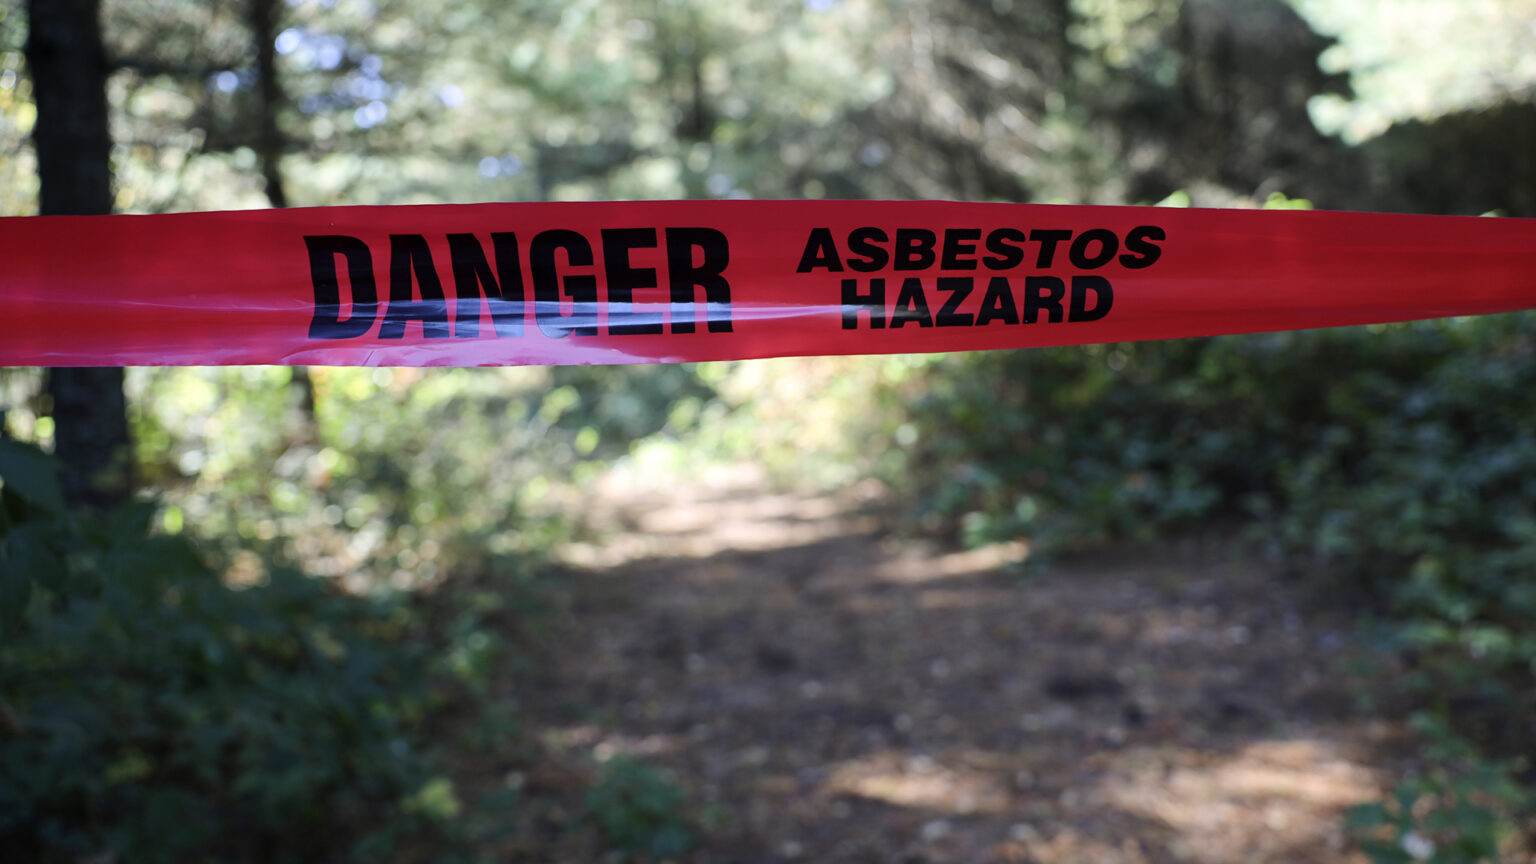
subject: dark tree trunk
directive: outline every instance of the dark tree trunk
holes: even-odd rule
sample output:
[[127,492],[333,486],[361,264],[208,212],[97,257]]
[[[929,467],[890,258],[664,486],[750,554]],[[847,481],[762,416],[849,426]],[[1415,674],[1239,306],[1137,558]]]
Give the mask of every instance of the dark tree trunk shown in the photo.
[[[37,117],[34,134],[40,181],[40,213],[45,214],[106,214],[112,209],[112,188],[109,161],[110,142],[105,87],[108,70],[99,24],[99,0],[28,0],[29,32],[26,53],[33,80]],[[64,466],[64,490],[71,502],[105,507],[124,501],[131,492],[131,469],[122,369],[113,368],[65,368],[51,370],[47,384],[55,423],[55,451]]]
[[28,0],[30,27],[26,52],[34,83],[37,118],[34,134],[40,177],[40,209],[43,214],[103,214],[111,211],[112,197],[109,158],[110,144],[105,86],[108,69],[99,26],[99,0]]
[[1058,86],[1065,88],[1071,84],[1074,72],[1075,46],[1071,35],[1077,21],[1077,16],[1073,8],[1072,0],[1052,0],[1052,8],[1055,26],[1055,48],[1058,79]]
[[[286,100],[276,63],[276,39],[280,29],[277,17],[280,0],[248,0],[247,23],[251,31],[256,67],[257,112],[255,149],[266,195],[272,208],[285,208],[290,206],[281,167],[281,158],[288,144],[278,120],[278,115]],[[297,366],[292,369],[292,384],[298,393],[300,423],[299,436],[312,441],[318,437],[314,384],[306,367]]]
[[277,0],[249,0],[248,22],[252,32],[256,62],[256,80],[258,103],[256,151],[264,184],[265,193],[274,208],[283,208],[289,206],[281,172],[280,160],[285,147],[285,141],[278,122],[278,112],[284,100],[282,88],[277,76],[275,43],[278,30],[276,16]]

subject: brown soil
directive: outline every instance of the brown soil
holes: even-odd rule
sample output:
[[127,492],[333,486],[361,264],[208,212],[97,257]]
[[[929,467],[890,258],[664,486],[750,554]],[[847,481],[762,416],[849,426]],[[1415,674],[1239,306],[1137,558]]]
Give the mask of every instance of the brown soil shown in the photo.
[[659,767],[691,796],[690,819],[710,826],[689,862],[1360,862],[1341,832],[1342,811],[1381,793],[1398,726],[1358,715],[1342,620],[1310,614],[1266,568],[1233,549],[1142,549],[1060,563],[1039,577],[1020,576],[1021,545],[956,552],[889,538],[857,495],[771,494],[751,471],[722,471],[686,488],[659,490],[609,480],[593,523],[629,526],[597,547],[572,546],[567,557],[577,566],[539,685],[521,697],[547,758],[512,778],[533,799],[566,799],[544,816],[550,829],[528,856],[579,861],[597,855],[598,840],[565,829],[597,762],[628,753]]

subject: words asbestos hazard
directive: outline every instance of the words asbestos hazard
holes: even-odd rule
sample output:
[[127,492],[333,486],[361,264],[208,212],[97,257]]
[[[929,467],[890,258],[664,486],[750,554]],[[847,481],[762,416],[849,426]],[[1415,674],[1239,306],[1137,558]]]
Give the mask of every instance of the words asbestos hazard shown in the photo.
[[947,228],[941,233],[921,228],[900,228],[891,233],[877,227],[856,227],[841,242],[829,228],[812,228],[796,272],[861,273],[927,271],[1015,271],[1027,266],[1039,271],[1071,269],[1075,274],[989,275],[977,298],[978,280],[976,276],[876,276],[841,278],[842,329],[901,327],[967,327],[993,325],[1099,321],[1109,314],[1114,304],[1114,288],[1105,276],[1088,273],[1116,261],[1125,269],[1145,269],[1157,262],[1166,233],[1161,227],[1148,225],[1132,228],[1123,236],[1105,227],[1084,230],[999,228],[985,233],[979,228]]
[[[318,340],[423,338],[428,340],[522,337],[530,326],[546,337],[613,335],[732,333],[731,243],[723,231],[705,227],[622,227],[584,232],[562,228],[525,233],[526,243],[514,232],[388,235],[387,250],[347,235],[305,235],[314,301],[308,336]],[[786,249],[781,260],[799,276],[842,274],[834,288],[843,330],[1097,322],[1112,313],[1115,288],[1101,270],[1114,263],[1124,270],[1145,270],[1158,262],[1167,233],[1160,226],[1142,225],[1123,232],[1108,229],[948,227],[944,229],[859,227],[837,233],[826,227],[811,227],[797,253]],[[832,305],[807,295],[808,311]],[[784,276],[755,271],[754,281]],[[375,270],[375,260],[389,262],[382,275]]]

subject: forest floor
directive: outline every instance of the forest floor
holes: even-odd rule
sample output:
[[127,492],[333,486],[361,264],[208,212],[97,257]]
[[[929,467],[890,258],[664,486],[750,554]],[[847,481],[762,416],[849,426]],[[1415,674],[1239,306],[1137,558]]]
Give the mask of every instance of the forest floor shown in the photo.
[[566,597],[534,685],[521,685],[518,701],[544,756],[515,777],[551,828],[523,835],[528,858],[575,861],[594,857],[593,835],[566,831],[600,762],[626,753],[657,767],[690,796],[684,819],[709,826],[686,861],[779,862],[1363,862],[1343,836],[1343,811],[1378,796],[1401,762],[1402,727],[1356,710],[1363,675],[1351,656],[1349,617],[1312,608],[1239,545],[1137,547],[1058,562],[1041,576],[1021,576],[1022,544],[956,552],[891,536],[873,514],[874,495],[777,493],[750,469],[712,471],[691,485],[660,489],[619,473],[603,482],[589,521],[623,530],[567,550]]

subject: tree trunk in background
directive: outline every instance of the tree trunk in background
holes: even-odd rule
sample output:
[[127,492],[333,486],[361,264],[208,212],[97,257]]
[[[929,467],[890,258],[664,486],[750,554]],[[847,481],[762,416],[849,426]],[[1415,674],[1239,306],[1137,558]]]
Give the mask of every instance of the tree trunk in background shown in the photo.
[[[248,0],[247,23],[251,31],[256,67],[257,110],[255,150],[266,196],[274,209],[290,207],[282,173],[281,161],[287,142],[278,121],[278,113],[287,99],[278,76],[276,61],[276,39],[280,29],[277,21],[279,0]],[[298,394],[301,435],[311,441],[318,438],[314,386],[307,367],[295,366],[292,370],[292,385]]]
[[1050,0],[1055,25],[1054,29],[1058,87],[1065,87],[1072,80],[1075,48],[1072,39],[1072,30],[1077,20],[1071,0]]
[[[106,214],[112,210],[112,187],[109,161],[110,143],[105,87],[108,69],[100,31],[99,0],[28,0],[29,32],[26,53],[33,80],[37,117],[34,134],[40,182],[40,212],[44,214]],[[131,492],[131,462],[121,368],[63,368],[51,370],[47,384],[55,427],[55,451],[64,466],[64,491],[70,502],[106,507],[125,501]]]
[[289,206],[281,172],[280,161],[285,143],[277,118],[278,111],[284,99],[282,88],[277,76],[275,43],[277,34],[276,8],[278,0],[249,0],[248,23],[251,29],[256,62],[256,83],[259,106],[258,110],[256,151],[264,184],[265,193],[274,208],[284,208]]

